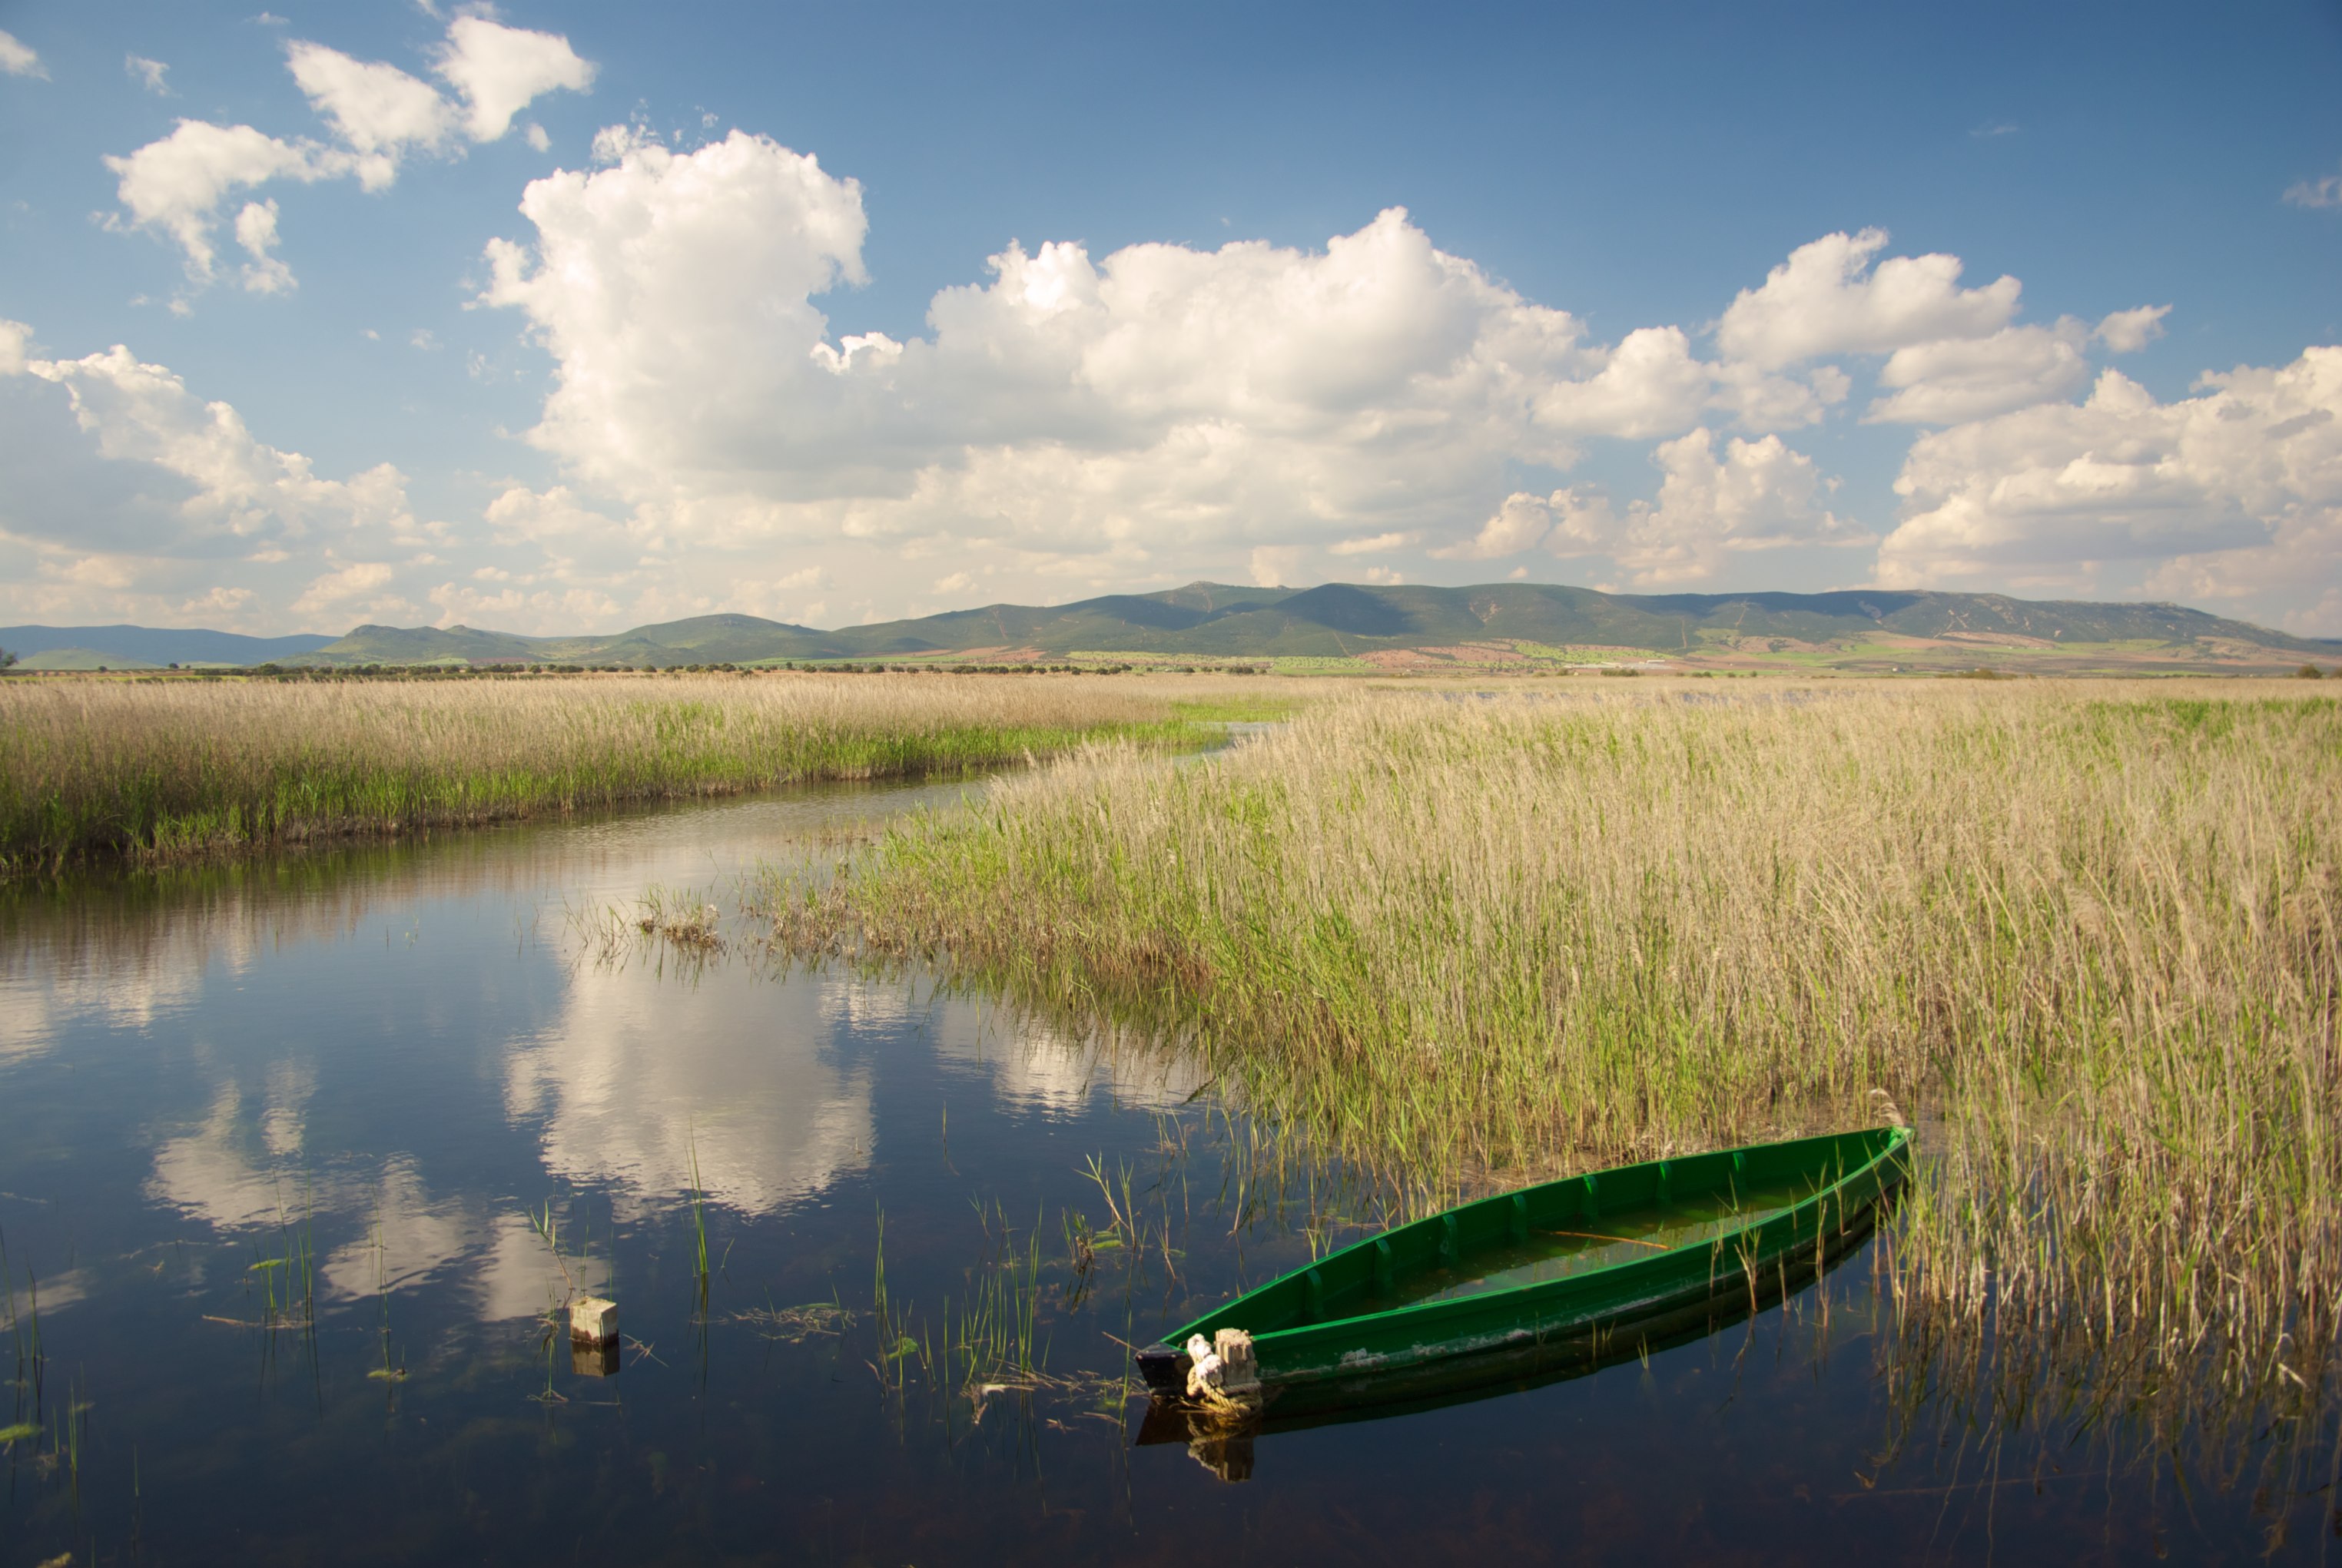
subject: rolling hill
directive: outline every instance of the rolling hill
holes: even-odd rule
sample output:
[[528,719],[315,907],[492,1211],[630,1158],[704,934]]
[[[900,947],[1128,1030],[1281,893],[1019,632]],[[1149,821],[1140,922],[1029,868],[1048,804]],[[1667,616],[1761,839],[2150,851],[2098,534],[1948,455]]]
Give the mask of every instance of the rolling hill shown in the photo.
[[1919,669],[1987,664],[2047,668],[2277,668],[2308,658],[2342,658],[2342,641],[2304,639],[2174,604],[2023,600],[1992,594],[1868,590],[1814,594],[1619,594],[1576,587],[1516,582],[1461,588],[1330,584],[1298,591],[1196,583],[1159,594],[1106,595],[1056,606],[999,605],[829,631],[728,613],[646,625],[603,635],[537,637],[479,629],[362,625],[342,637],[246,638],[225,633],[124,628],[0,628],[0,645],[60,668],[273,662],[293,667],[544,664],[652,667],[793,661],[1012,662],[1114,655],[1159,661],[1287,660],[1384,669],[1607,663],[1650,657],[1698,665]]
[[71,655],[76,662],[50,667],[94,668],[102,662],[116,668],[195,664],[247,665],[308,654],[335,642],[332,636],[311,634],[266,638],[201,629],[166,629],[121,624],[102,626],[57,627],[35,625],[0,627],[0,647],[20,655],[31,668],[34,654],[58,654]]
[[1408,652],[1471,664],[1478,654],[1607,650],[1704,662],[1784,655],[1805,662],[1929,662],[2029,651],[2049,656],[2086,647],[2104,658],[2161,664],[2267,664],[2342,652],[2342,644],[2303,639],[2174,604],[2031,601],[1990,594],[1864,590],[1816,594],[1614,594],[1586,588],[1514,583],[1457,588],[1332,584],[1298,591],[1199,583],[1157,594],[1109,595],[1054,606],[1001,605],[829,631],[727,614],[638,627],[606,636],[533,638],[463,627],[411,629],[369,626],[286,663],[323,666],[440,663],[539,663],[667,667],[690,664],[1131,654],[1163,658],[1357,660],[1386,664]]

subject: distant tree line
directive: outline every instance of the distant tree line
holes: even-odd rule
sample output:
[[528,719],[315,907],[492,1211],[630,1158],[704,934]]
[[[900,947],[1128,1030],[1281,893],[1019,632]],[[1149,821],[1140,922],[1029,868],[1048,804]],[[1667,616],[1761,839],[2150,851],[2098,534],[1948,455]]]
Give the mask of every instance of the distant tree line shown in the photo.
[[[247,673],[255,678],[290,682],[338,682],[372,680],[505,679],[568,674],[777,674],[782,673],[1013,674],[1121,674],[1140,668],[1128,663],[1096,665],[1071,664],[927,664],[870,662],[829,663],[786,661],[777,664],[745,665],[730,663],[666,665],[538,664],[373,664],[331,666],[287,666],[273,663],[253,666]],[[1266,674],[1269,664],[1196,665],[1190,664],[1150,666],[1163,673]]]

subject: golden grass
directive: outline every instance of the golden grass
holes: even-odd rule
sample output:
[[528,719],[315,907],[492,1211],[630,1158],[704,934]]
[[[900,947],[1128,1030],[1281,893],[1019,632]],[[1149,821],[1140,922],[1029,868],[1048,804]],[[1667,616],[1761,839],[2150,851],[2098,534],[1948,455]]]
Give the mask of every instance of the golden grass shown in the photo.
[[245,683],[0,682],[0,868],[50,866],[93,854],[165,858],[219,849],[355,834],[386,834],[628,801],[723,794],[806,780],[897,776],[990,766],[1112,735],[1160,745],[1191,737],[1180,702],[1252,692],[1260,683],[1229,679],[1041,676],[1007,680],[906,675],[709,674],[655,677],[612,675],[483,682]]
[[1256,1115],[1301,1125],[1358,1161],[1441,1183],[1878,1119],[1867,1096],[1884,1090],[1920,1118],[1924,1164],[1889,1241],[1901,1321],[1918,1340],[2047,1346],[2127,1400],[2211,1385],[2256,1395],[2321,1375],[2334,1345],[2342,1253],[2337,783],[2342,783],[2342,705],[2291,685],[1960,683],[1726,691],[1705,684],[1612,683],[1486,701],[1369,692],[1327,704],[1207,765],[1168,770],[1106,746],[999,787],[983,805],[903,824],[780,923],[806,944],[850,928],[873,953],[954,954],[966,974],[1054,1004],[1069,997],[1176,1029]]

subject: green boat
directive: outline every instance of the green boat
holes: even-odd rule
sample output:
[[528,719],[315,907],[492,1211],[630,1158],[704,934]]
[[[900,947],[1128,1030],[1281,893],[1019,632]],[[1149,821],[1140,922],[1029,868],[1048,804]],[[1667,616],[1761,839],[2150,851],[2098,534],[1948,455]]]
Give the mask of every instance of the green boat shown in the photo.
[[1910,1134],[1902,1127],[1881,1127],[1640,1164],[1565,1179],[1470,1203],[1357,1243],[1226,1303],[1136,1353],[1137,1365],[1155,1395],[1179,1397],[1186,1389],[1189,1339],[1235,1328],[1248,1333],[1266,1399],[1360,1390],[1461,1358],[1524,1352],[1599,1355],[1608,1343],[1671,1325],[1726,1297],[1771,1298],[1814,1276],[1869,1232],[1876,1206],[1907,1174]]

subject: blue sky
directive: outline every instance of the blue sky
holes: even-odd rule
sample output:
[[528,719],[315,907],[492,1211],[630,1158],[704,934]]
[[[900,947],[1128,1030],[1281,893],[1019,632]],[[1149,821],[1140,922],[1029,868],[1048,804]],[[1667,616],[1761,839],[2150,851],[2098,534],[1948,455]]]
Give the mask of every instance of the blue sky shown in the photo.
[[1190,581],[1560,581],[1642,591],[1930,585],[2044,596],[2169,598],[2315,634],[2342,634],[2341,11],[2331,5],[1598,8],[733,6],[141,5],[0,2],[0,618],[337,631],[362,620],[585,631],[726,608],[820,624]]

